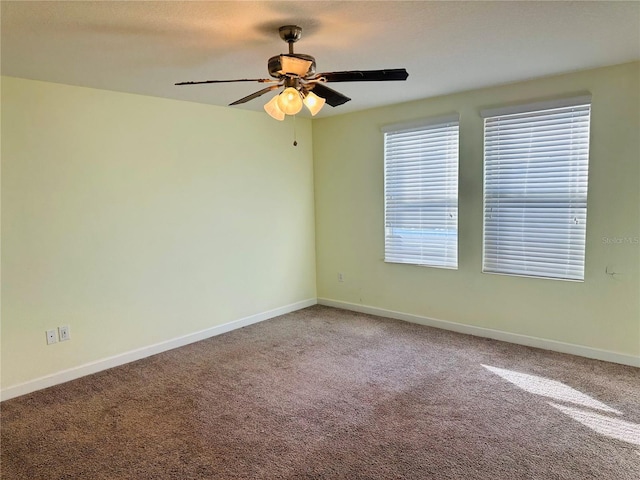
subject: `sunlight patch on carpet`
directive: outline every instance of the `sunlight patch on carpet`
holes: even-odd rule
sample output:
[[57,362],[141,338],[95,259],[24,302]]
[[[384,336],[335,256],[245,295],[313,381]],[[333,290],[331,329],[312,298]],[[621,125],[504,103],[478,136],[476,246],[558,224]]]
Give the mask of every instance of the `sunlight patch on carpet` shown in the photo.
[[568,415],[575,420],[602,435],[640,446],[640,425],[615,418],[580,409],[556,404],[549,401],[550,405]]
[[486,365],[481,365],[486,369],[530,393],[547,397],[553,399],[575,404],[615,414],[622,415],[622,413],[595,399],[558,381],[552,380],[539,376],[521,373]]

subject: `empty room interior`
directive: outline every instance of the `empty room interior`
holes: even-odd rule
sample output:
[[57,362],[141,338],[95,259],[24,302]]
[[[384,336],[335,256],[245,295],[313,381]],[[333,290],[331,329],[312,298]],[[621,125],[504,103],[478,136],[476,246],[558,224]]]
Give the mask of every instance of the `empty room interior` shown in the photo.
[[640,1],[542,2],[443,1],[41,2],[1,1],[1,208],[0,479],[640,479]]

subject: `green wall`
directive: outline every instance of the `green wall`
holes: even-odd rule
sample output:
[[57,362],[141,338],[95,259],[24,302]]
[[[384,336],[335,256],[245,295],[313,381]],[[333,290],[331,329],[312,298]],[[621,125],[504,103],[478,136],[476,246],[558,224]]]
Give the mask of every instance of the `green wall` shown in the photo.
[[[640,356],[640,146],[640,62],[467,92],[318,120],[313,123],[313,141],[316,217],[317,288],[319,299],[409,314],[634,356]],[[483,122],[479,114],[481,109],[580,94],[585,92],[592,93],[592,109],[585,279],[584,283],[486,274],[482,274]],[[453,113],[460,112],[459,235],[459,269],[452,270],[384,263],[383,135],[380,130],[384,125]],[[605,268],[619,273],[613,277],[605,273]],[[338,272],[344,273],[344,282],[338,282]],[[384,88],[403,88],[396,84]]]
[[[279,123],[262,113],[27,80],[2,77],[2,388],[11,386],[280,307],[316,298],[311,120],[298,119],[298,147],[292,147],[293,123]],[[44,330],[70,324],[72,340],[47,347]]]
[[[398,312],[640,357],[640,244],[640,122],[640,62],[435,98],[323,119],[298,119],[298,148],[291,147],[293,124],[280,123],[261,113],[13,78],[2,77],[2,263],[1,388],[5,389],[260,313],[316,298]],[[581,283],[482,274],[482,124],[479,109],[584,93],[593,95],[585,282]],[[459,270],[451,270],[383,263],[383,125],[452,113],[460,112]],[[44,330],[71,324],[72,341],[46,346]],[[606,275],[605,267],[619,275]]]

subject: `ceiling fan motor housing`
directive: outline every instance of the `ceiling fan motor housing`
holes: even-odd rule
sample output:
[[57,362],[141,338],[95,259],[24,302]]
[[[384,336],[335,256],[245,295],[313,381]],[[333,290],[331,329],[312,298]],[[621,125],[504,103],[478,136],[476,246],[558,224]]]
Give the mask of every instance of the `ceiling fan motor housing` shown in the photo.
[[[316,74],[316,65],[315,58],[310,55],[296,53],[294,54],[283,54],[276,56],[270,58],[268,62],[268,70],[270,76],[278,79],[288,75],[296,76],[304,78]],[[300,74],[300,72],[286,72],[283,65],[288,59],[293,61],[294,64],[296,60],[300,60],[306,63],[311,62],[305,74]]]

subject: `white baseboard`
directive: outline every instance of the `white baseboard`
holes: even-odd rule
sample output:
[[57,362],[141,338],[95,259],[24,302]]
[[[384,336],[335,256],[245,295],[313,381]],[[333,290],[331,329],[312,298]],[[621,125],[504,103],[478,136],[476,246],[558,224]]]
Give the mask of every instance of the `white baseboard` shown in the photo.
[[637,367],[640,367],[640,357],[578,345],[463,324],[369,306],[323,298],[313,298],[253,315],[176,338],[78,366],[20,384],[8,387],[0,391],[0,400],[3,401],[131,362],[240,328],[317,304],[395,319],[481,337],[494,339],[527,346]]
[[364,305],[323,298],[318,298],[318,304],[374,315],[391,318],[466,334],[503,341],[548,350],[631,366],[640,367],[640,357],[573,344],[485,328],[436,319]]
[[8,387],[0,391],[0,400],[6,400],[59,384],[121,365],[202,340],[275,317],[317,304],[317,300],[314,298],[305,300],[264,312],[259,313],[220,325],[155,344],[85,364],[42,377],[20,384]]

